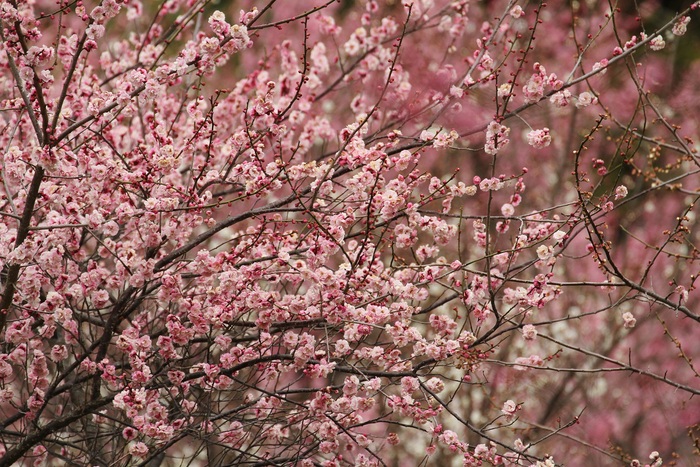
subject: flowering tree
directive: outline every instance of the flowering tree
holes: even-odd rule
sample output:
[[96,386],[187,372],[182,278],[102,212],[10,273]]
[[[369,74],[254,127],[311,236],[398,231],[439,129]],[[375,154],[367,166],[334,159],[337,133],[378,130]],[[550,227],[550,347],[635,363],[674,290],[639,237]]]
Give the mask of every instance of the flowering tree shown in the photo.
[[0,2],[2,165],[0,241],[0,465],[538,465],[661,465],[663,458],[684,466],[697,462],[700,418],[697,332],[698,174],[698,64],[689,52],[699,40],[687,32],[696,4],[669,11],[655,2],[578,2],[413,0],[221,2],[202,0],[5,1]]

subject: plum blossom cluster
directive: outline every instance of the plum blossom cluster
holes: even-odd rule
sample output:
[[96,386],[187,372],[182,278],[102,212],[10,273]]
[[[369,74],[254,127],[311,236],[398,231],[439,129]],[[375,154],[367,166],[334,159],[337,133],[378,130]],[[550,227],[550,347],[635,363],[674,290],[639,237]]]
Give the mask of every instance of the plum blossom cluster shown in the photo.
[[[543,98],[546,88],[561,90],[563,83],[554,72],[548,75],[545,68],[541,63],[538,62],[533,65],[534,72],[523,87],[522,92],[526,103],[536,102]],[[560,102],[566,99],[565,95],[570,95],[569,91],[565,90],[558,94],[560,97],[554,100]]]
[[540,149],[544,148],[550,145],[552,140],[549,128],[545,128],[529,132],[527,136],[527,140],[529,145],[535,148]]
[[[696,394],[687,326],[677,326],[674,316],[697,321],[691,261],[697,258],[693,205],[685,199],[665,206],[674,221],[656,237],[621,226],[629,217],[650,215],[643,197],[693,193],[681,172],[696,160],[690,149],[674,162],[667,153],[693,145],[673,124],[648,130],[635,121],[613,128],[617,113],[604,123],[595,104],[609,99],[600,76],[639,48],[636,36],[623,47],[605,9],[593,6],[580,21],[602,26],[592,42],[554,49],[540,41],[541,27],[562,35],[563,13],[522,2],[499,1],[478,7],[468,1],[424,0],[392,2],[273,2],[265,8],[213,11],[206,0],[151,5],[140,1],[105,0],[94,4],[0,1],[0,120],[3,126],[0,189],[0,399],[4,430],[0,445],[0,464],[167,464],[380,466],[402,453],[415,463],[556,466],[549,453],[588,460],[587,445],[605,446],[620,433],[592,441],[580,432],[555,444],[549,435],[616,414],[622,427],[629,416],[598,405],[594,417],[562,421],[578,403],[599,404],[588,382],[574,389],[561,375],[615,366],[683,393]],[[663,323],[674,357],[667,376],[651,361],[638,372],[611,342],[630,344],[652,323]],[[543,383],[556,388],[572,405],[563,410],[539,390]],[[550,143],[567,129],[566,160],[557,160]],[[686,33],[689,11],[676,15],[672,33]],[[663,48],[662,31],[649,31],[651,50]],[[616,245],[643,245],[629,261]],[[619,450],[628,461],[639,448],[632,440]],[[526,145],[509,144],[511,132],[525,135]],[[651,146],[648,158],[635,157],[634,148]],[[669,440],[648,434],[664,453]],[[596,77],[583,74],[596,59]],[[661,454],[654,452],[651,465],[661,465]],[[533,439],[520,440],[526,426]],[[645,350],[659,344],[649,337]]]
[[486,130],[486,141],[484,151],[488,154],[494,155],[498,153],[500,149],[506,146],[509,142],[508,136],[511,129],[493,120],[488,126]]

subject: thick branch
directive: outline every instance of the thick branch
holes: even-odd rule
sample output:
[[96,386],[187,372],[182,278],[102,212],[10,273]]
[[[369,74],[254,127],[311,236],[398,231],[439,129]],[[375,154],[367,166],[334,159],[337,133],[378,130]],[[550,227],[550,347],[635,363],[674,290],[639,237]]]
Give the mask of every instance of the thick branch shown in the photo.
[[[17,233],[17,238],[15,244],[15,248],[19,247],[25,240],[29,232],[29,227],[44,174],[44,169],[41,167],[36,167],[34,175],[27,196],[24,209]],[[9,266],[0,304],[0,332],[4,331],[8,309],[12,303],[15,291],[16,284],[19,277],[20,265],[16,263]]]

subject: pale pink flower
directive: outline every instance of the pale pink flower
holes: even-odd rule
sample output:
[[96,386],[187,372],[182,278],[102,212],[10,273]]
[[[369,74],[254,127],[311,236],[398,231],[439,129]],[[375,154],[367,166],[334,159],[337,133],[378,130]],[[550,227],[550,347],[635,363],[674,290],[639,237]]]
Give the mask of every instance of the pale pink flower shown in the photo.
[[534,325],[530,324],[528,324],[524,326],[522,330],[523,338],[528,341],[532,341],[536,339],[538,333]]
[[597,103],[597,97],[593,94],[587,91],[585,91],[578,95],[576,99],[576,104],[575,104],[577,108],[582,108]]
[[625,197],[628,195],[628,191],[627,187],[623,185],[619,185],[615,190],[615,199],[617,200]]
[[517,5],[512,8],[511,9],[509,13],[511,17],[517,19],[523,16],[524,12],[521,6]]
[[537,130],[530,131],[527,136],[528,144],[538,149],[545,148],[551,144],[551,137],[549,128],[545,128]]
[[226,21],[225,16],[223,12],[216,10],[210,17],[208,21],[211,28],[217,35],[221,36],[225,36],[230,30],[230,25]]
[[552,254],[552,251],[550,246],[544,245],[540,245],[536,250],[538,258],[541,260],[546,260],[550,258]]
[[493,121],[487,126],[486,135],[485,152],[492,155],[496,154],[501,149],[509,142],[508,136],[510,132],[509,128],[494,121]]
[[674,25],[672,31],[674,35],[679,36],[684,35],[687,31],[687,26],[690,21],[690,16],[682,16]]
[[517,410],[517,404],[512,400],[507,400],[503,405],[502,410],[501,410],[503,414],[509,417],[514,415]]
[[674,291],[679,295],[679,299],[680,303],[688,302],[687,301],[689,296],[689,292],[688,291],[684,286],[680,285],[676,287]]
[[132,456],[140,458],[145,458],[149,451],[147,445],[142,442],[137,442],[129,445],[129,452]]
[[497,92],[498,97],[504,99],[511,96],[512,95],[512,91],[513,85],[509,83],[504,83],[499,86]]
[[666,45],[664,40],[662,36],[658,35],[656,36],[650,40],[649,45],[652,50],[657,51],[662,50],[665,46]]
[[570,102],[572,98],[571,92],[567,90],[557,92],[550,97],[550,102],[558,107],[563,107],[567,106]]
[[434,377],[428,380],[425,384],[428,389],[434,393],[439,393],[444,390],[444,384],[443,382],[440,378]]
[[508,203],[505,203],[501,208],[502,215],[508,217],[513,216],[515,210],[512,204]]
[[605,74],[607,71],[608,61],[607,59],[603,59],[600,61],[595,63],[592,68],[592,71],[596,71],[600,70],[599,74]]

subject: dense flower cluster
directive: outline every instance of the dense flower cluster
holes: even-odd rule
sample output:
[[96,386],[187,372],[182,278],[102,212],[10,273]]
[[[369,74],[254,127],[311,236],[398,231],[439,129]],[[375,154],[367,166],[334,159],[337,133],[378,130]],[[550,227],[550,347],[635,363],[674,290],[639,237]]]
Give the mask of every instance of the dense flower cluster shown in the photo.
[[[700,321],[695,290],[699,238],[695,210],[699,164],[693,139],[699,135],[681,130],[671,105],[661,104],[646,88],[666,78],[664,54],[690,38],[691,8],[670,14],[662,25],[641,10],[633,13],[578,1],[565,10],[541,2],[461,0],[271,2],[263,8],[245,0],[236,12],[215,10],[207,0],[144,2],[138,0],[0,2],[0,465],[387,465],[400,455],[416,465],[576,465],[594,457],[641,465],[634,457],[657,448],[649,458],[655,467],[676,453],[691,456],[692,438],[683,431],[698,422],[694,327]],[[646,33],[626,23],[638,14]],[[624,395],[617,386],[635,383]]]

